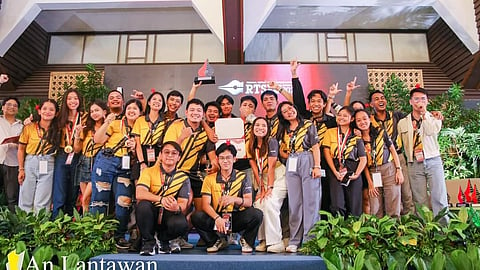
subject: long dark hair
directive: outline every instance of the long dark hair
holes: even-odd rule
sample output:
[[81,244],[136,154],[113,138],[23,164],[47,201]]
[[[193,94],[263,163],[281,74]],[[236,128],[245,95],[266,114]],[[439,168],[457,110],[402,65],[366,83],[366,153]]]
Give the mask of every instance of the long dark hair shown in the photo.
[[[79,105],[77,109],[77,112],[82,113],[83,111],[83,98],[79,92],[75,89],[69,89],[64,92],[64,93],[62,97],[62,100],[59,112],[58,113],[58,126],[60,129],[65,127],[68,123],[69,109],[67,105],[67,98],[70,93],[75,93],[77,96],[79,100]],[[76,119],[73,120],[76,121]]]
[[52,145],[55,150],[59,147],[60,143],[61,134],[60,133],[57,125],[58,121],[57,115],[59,111],[58,105],[56,101],[53,99],[44,99],[40,104],[38,108],[39,108],[34,115],[33,120],[33,122],[39,123],[41,119],[41,117],[38,111],[43,107],[45,103],[51,103],[54,105],[55,109],[56,116],[53,119],[49,126],[47,131],[46,132],[46,139],[48,143]]
[[255,151],[258,146],[257,138],[254,133],[254,127],[256,123],[260,120],[264,120],[267,125],[267,131],[266,135],[262,138],[261,137],[262,144],[259,150],[259,156],[262,157],[268,153],[268,140],[270,136],[270,125],[268,125],[268,120],[264,117],[258,117],[253,121],[252,125],[250,137],[250,142],[251,142],[247,150],[252,157],[255,157]]
[[284,118],[283,114],[282,114],[281,110],[283,106],[288,105],[292,106],[296,110],[297,114],[296,118],[298,122],[299,126],[303,125],[303,119],[301,115],[299,113],[297,108],[293,103],[288,101],[284,101],[279,104],[277,108],[277,115],[279,122],[278,130],[277,135],[277,139],[280,143],[284,135],[285,131],[289,130],[290,126],[290,122]]
[[[372,140],[373,140],[377,137],[379,133],[372,125],[372,123],[370,123],[369,130],[369,135],[371,139]],[[370,116],[370,113],[365,109],[361,109],[356,111],[355,112],[353,116],[354,120],[353,123],[353,127],[359,130],[360,130],[357,125],[355,119],[357,114],[363,112],[367,114],[367,116]]]
[[[160,118],[165,109],[165,106],[166,102],[164,97],[162,93],[158,92],[153,92],[148,98],[146,103],[145,112],[145,117],[148,118],[151,110],[149,103],[153,97],[154,96],[159,94],[162,99],[162,105],[158,113]],[[141,110],[141,107],[140,108]]]
[[[84,138],[89,131],[94,131],[96,122],[95,121],[90,115],[90,107],[91,109],[92,105],[96,105],[100,107],[101,109],[107,111],[108,113],[108,108],[106,102],[105,102],[102,100],[95,100],[90,106],[88,113],[88,116],[86,122],[86,126],[83,130],[83,131]],[[104,118],[101,119],[101,120],[103,124]]]

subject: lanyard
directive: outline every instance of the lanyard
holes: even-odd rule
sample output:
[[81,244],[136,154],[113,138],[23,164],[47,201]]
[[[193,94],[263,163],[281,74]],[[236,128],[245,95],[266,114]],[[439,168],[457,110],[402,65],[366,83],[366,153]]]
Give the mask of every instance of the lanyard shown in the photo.
[[148,126],[149,124],[149,131],[146,137],[144,142],[146,142],[150,141],[150,146],[154,144],[153,139],[154,133],[157,128],[157,127],[162,120],[161,118],[162,118],[160,114],[159,115],[155,122],[151,122],[147,114],[145,117],[145,121],[146,119]]
[[[233,182],[230,174],[230,178],[226,183],[222,183],[221,186],[222,191],[222,196],[228,196]],[[224,207],[220,208],[220,204],[219,203],[217,206],[216,212],[219,213],[224,211],[228,206],[229,205],[223,206]]]
[[264,159],[261,157],[260,156],[260,151],[257,147],[255,150],[256,163],[257,163],[258,170],[260,175],[262,174],[263,170]]
[[292,134],[290,138],[289,143],[290,153],[295,153],[295,146],[296,142],[297,134],[300,128],[300,123],[295,130],[288,132]]
[[79,122],[80,119],[78,111],[77,111],[74,118],[75,119],[73,125],[71,126],[68,124],[67,123],[66,129],[67,133],[66,136],[67,140],[66,145],[71,145],[73,141],[73,139],[74,131]]
[[161,165],[160,166],[160,171],[161,187],[160,191],[161,193],[160,195],[163,197],[171,184],[172,183],[174,178],[173,176],[175,172],[173,172],[170,174],[166,173]]
[[339,126],[337,129],[337,135],[338,153],[338,159],[340,164],[343,164],[343,153],[346,147],[347,140],[350,134],[350,128],[347,129],[347,131],[344,136],[343,140],[342,141],[341,134],[341,129]]
[[[47,133],[44,129],[39,126],[39,123],[36,123],[36,128],[37,134],[40,140],[35,151],[35,154],[38,155],[42,155],[44,150],[45,150],[46,144],[47,143],[44,143],[46,133]],[[42,130],[42,134],[40,134],[40,129]],[[40,149],[40,153],[39,151]]]

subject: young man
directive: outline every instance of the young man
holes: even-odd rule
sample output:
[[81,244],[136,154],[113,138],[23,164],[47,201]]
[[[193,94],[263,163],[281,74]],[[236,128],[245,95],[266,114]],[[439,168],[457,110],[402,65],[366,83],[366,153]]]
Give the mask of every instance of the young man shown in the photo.
[[398,137],[397,125],[400,119],[404,118],[405,114],[397,111],[393,112],[386,111],[387,103],[383,91],[377,90],[370,94],[369,100],[374,112],[371,116],[371,122],[373,127],[379,132],[379,136],[384,136],[382,135],[385,130],[393,142],[396,150],[399,157],[404,181],[401,187],[401,193],[402,209],[401,214],[414,213],[414,204],[412,198],[412,192],[408,175],[408,170],[400,139]]
[[221,96],[217,97],[216,102],[220,105],[221,109],[221,118],[233,118],[237,117],[232,112],[234,101],[232,97],[228,95],[224,94],[226,95],[219,95]]
[[215,121],[220,117],[220,113],[221,109],[219,104],[214,101],[211,101],[205,104],[205,118],[206,122],[210,128],[213,128],[215,124]]
[[[18,176],[18,160],[17,156],[18,146],[18,139],[16,142],[12,142],[0,145],[0,185],[6,195],[9,209],[13,212],[18,202],[19,191]],[[7,138],[20,135],[23,127],[22,121],[16,118],[20,104],[17,98],[12,97],[8,97],[3,100],[2,108],[3,114],[0,118],[0,142]]]
[[207,252],[216,252],[228,246],[227,242],[223,237],[219,237],[216,233],[225,234],[232,232],[244,232],[240,241],[243,253],[252,253],[254,244],[263,216],[261,211],[252,207],[252,188],[251,179],[244,173],[233,169],[233,165],[237,152],[234,146],[224,143],[217,148],[216,153],[220,167],[220,171],[214,174],[207,175],[203,183],[202,190],[203,210],[194,213],[192,217],[192,222],[207,245]]
[[[437,112],[427,112],[428,99],[427,92],[424,88],[415,88],[410,93],[410,103],[412,107],[412,112],[398,122],[398,131],[402,140],[407,158],[410,183],[414,202],[425,205],[431,204],[434,215],[437,215],[443,208],[448,207],[446,186],[444,175],[444,171],[439,149],[437,138],[442,126],[442,115]],[[443,216],[443,221],[448,224],[448,216]],[[427,185],[430,192],[430,204],[427,190]]]
[[167,95],[166,100],[166,104],[167,110],[164,115],[165,118],[171,121],[179,118],[177,113],[183,103],[184,96],[178,91],[176,90],[171,90]]
[[179,253],[181,250],[179,243],[173,239],[185,234],[188,230],[188,224],[184,214],[187,209],[190,190],[190,181],[186,173],[176,170],[176,166],[182,153],[181,147],[176,142],[168,141],[161,146],[158,160],[154,166],[145,169],[141,172],[136,189],[136,196],[138,203],[136,210],[136,217],[137,223],[142,239],[142,247],[139,255],[155,255],[156,251],[156,242],[154,238],[155,231],[160,242],[159,253]]
[[110,110],[111,113],[113,113],[117,114],[117,117],[121,115],[123,111],[124,101],[123,95],[120,91],[116,90],[111,90],[108,95],[107,100],[107,105]]
[[194,203],[196,210],[201,210],[202,206],[202,199],[201,192],[202,182],[200,176],[200,160],[203,154],[207,154],[212,163],[212,168],[218,168],[218,167],[214,150],[216,146],[208,140],[206,132],[201,124],[204,114],[204,103],[198,99],[192,99],[187,103],[186,112],[186,119],[174,121],[167,130],[164,137],[164,142],[170,141],[174,141],[181,145],[182,150],[182,154],[176,168],[188,174],[191,181],[191,187],[193,191]]

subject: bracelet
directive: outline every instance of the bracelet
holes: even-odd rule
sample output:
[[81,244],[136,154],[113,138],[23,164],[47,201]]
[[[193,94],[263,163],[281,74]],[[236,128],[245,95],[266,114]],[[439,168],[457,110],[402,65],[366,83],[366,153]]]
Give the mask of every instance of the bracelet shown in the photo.
[[141,164],[139,165],[144,164],[145,164],[147,163],[143,160],[144,161],[139,161],[138,164]]
[[24,171],[26,169],[22,168],[19,168],[19,171]]
[[336,96],[330,96],[329,94],[328,98],[333,100],[335,97]]
[[403,169],[399,166],[395,168],[398,170],[402,170]]
[[275,186],[269,186],[266,188],[271,189],[275,188],[273,187]]
[[281,94],[284,90],[284,88],[280,88],[279,91]]
[[216,221],[219,217],[220,219],[220,215],[216,215],[218,216],[213,220]]
[[313,166],[313,170],[314,169],[316,168],[321,169],[321,166]]

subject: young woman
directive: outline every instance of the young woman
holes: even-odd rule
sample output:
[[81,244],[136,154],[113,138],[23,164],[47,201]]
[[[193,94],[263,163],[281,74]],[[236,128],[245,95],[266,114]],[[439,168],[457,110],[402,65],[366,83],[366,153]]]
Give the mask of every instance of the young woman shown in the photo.
[[88,117],[85,126],[78,125],[75,131],[74,138],[74,151],[77,153],[82,153],[78,162],[75,174],[75,181],[80,187],[82,198],[82,210],[84,214],[88,212],[92,192],[91,181],[91,175],[94,159],[99,150],[102,148],[103,144],[95,144],[93,138],[96,132],[103,124],[108,110],[106,103],[100,100],[96,100],[90,105]]
[[269,138],[270,128],[265,117],[257,117],[253,122],[253,127],[250,134],[250,142],[247,146],[247,154],[250,164],[253,169],[254,181],[254,186],[258,188],[258,192],[256,198],[255,207],[263,211],[264,218],[262,224],[259,229],[258,238],[260,242],[255,251],[263,252],[266,251],[274,253],[280,253],[286,251],[282,239],[282,230],[280,220],[280,210],[284,200],[287,196],[287,190],[284,173],[275,177],[276,167],[283,166],[278,160],[278,141],[274,138]]
[[53,207],[52,218],[56,217],[60,211],[73,216],[73,209],[75,205],[78,194],[78,186],[74,185],[74,175],[79,156],[73,151],[74,141],[74,131],[77,126],[83,125],[82,120],[83,110],[82,106],[83,102],[82,98],[78,91],[74,89],[69,89],[64,93],[58,117],[58,128],[61,133],[60,148],[56,156],[55,161],[53,189]]
[[57,104],[53,99],[49,99],[42,102],[38,109],[38,114],[32,122],[24,127],[19,139],[18,157],[19,167],[18,181],[20,185],[19,198],[19,207],[23,210],[30,212],[34,211],[37,213],[42,209],[50,210],[50,206],[52,197],[53,172],[54,164],[54,156],[59,144],[59,140],[58,131],[55,118],[58,108]]
[[98,213],[107,213],[111,191],[113,190],[115,195],[115,214],[119,224],[114,236],[116,241],[117,248],[125,250],[129,248],[129,243],[124,237],[127,230],[132,202],[133,184],[130,177],[131,171],[130,163],[131,157],[135,150],[135,140],[131,133],[132,128],[136,120],[140,115],[142,111],[142,106],[140,101],[136,99],[132,99],[125,103],[124,115],[121,119],[115,120],[116,114],[110,113],[101,127],[95,132],[94,141],[97,144],[104,144],[104,148],[96,156],[92,172],[92,196],[90,209],[93,214]]
[[331,199],[331,212],[346,216],[350,215],[359,216],[362,214],[362,172],[367,162],[365,152],[364,145],[361,137],[355,135],[353,131],[352,125],[354,110],[349,106],[345,106],[340,109],[336,117],[337,127],[333,128],[327,130],[322,144],[325,158],[330,169],[326,174],[329,180]]
[[379,217],[383,217],[385,213],[392,217],[399,217],[401,208],[401,185],[403,182],[403,176],[399,159],[394,145],[387,133],[382,131],[380,134],[371,124],[370,115],[366,110],[357,110],[354,115],[356,126],[361,132],[365,147],[367,158],[367,165],[364,171],[368,184],[370,207],[371,214]]
[[321,182],[320,153],[316,126],[309,120],[305,120],[299,115],[295,106],[290,102],[286,101],[279,104],[277,111],[277,115],[279,120],[279,126],[277,138],[282,145],[280,155],[287,160],[286,166],[287,170],[286,175],[286,182],[288,193],[289,215],[290,239],[289,244],[286,248],[286,252],[295,253],[298,247],[303,242],[312,237],[307,234],[313,226],[319,219],[319,211],[321,203]]
[[136,153],[141,170],[154,165],[159,153],[159,151],[166,126],[166,122],[163,118],[162,115],[165,105],[163,95],[159,92],[153,92],[148,99],[147,102],[144,116],[140,116],[135,122],[132,133],[135,137],[136,145]]

